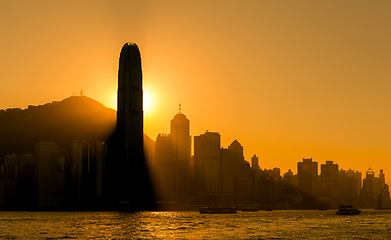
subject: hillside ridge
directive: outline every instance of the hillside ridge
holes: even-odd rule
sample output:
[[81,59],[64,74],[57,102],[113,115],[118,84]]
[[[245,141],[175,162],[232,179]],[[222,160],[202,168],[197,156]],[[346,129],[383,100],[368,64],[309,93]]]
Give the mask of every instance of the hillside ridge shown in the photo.
[[[35,144],[41,141],[50,141],[55,143],[61,147],[69,147],[71,142],[75,140],[98,141],[108,142],[115,130],[116,126],[116,110],[106,107],[101,103],[87,96],[72,96],[59,101],[55,101],[41,105],[36,106],[30,105],[26,109],[12,108],[0,111],[0,163],[4,162],[4,156],[13,153],[20,155],[28,152],[33,153]],[[146,142],[146,148],[153,147],[154,141],[144,134],[144,138]]]

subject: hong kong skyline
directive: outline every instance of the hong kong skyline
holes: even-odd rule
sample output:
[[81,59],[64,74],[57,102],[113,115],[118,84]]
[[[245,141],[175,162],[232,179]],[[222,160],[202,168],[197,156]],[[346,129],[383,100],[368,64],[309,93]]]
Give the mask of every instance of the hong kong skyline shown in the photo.
[[59,101],[83,89],[84,94],[116,110],[118,58],[118,47],[129,41],[134,42],[142,49],[144,96],[144,132],[155,140],[159,133],[169,133],[169,123],[181,102],[182,110],[191,121],[190,136],[197,136],[208,131],[221,133],[221,147],[228,147],[235,139],[244,146],[244,158],[249,162],[255,153],[259,158],[259,167],[269,169],[280,167],[282,173],[297,170],[297,162],[308,157],[319,163],[333,161],[346,170],[350,168],[364,173],[371,167],[377,174],[382,168],[388,177],[391,170],[391,94],[391,68],[391,30],[390,1],[344,1],[332,2],[308,1],[245,1],[241,3],[234,1],[169,1],[164,3],[152,1],[120,1],[115,3],[86,1],[81,2],[22,1],[0,3],[2,37],[0,46],[1,56],[0,109],[19,108]]

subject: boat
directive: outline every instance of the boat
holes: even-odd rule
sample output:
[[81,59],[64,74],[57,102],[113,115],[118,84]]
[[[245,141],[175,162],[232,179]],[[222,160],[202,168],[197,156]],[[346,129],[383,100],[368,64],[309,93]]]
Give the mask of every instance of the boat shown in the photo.
[[360,214],[361,210],[359,210],[351,205],[340,205],[337,212],[336,211],[336,215],[356,215]]
[[230,214],[237,213],[237,212],[236,208],[232,207],[202,207],[199,209],[199,213],[202,214]]

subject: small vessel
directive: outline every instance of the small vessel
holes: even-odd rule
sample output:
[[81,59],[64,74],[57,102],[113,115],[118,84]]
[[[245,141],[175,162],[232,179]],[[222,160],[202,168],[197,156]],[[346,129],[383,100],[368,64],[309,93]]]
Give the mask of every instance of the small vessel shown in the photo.
[[340,205],[337,212],[335,213],[338,215],[356,215],[360,214],[361,210],[359,210],[356,208],[355,208],[351,205]]
[[229,213],[234,214],[232,213],[237,213],[237,212],[236,208],[232,207],[202,207],[199,209],[199,213],[202,214],[225,214]]

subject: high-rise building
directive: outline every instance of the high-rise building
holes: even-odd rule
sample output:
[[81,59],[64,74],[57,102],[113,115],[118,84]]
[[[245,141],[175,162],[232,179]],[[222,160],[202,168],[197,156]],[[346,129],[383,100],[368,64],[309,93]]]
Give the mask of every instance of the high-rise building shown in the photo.
[[72,189],[72,197],[74,200],[83,201],[83,190],[86,191],[86,184],[85,186],[88,171],[87,167],[90,160],[90,142],[76,140],[71,143],[71,153],[72,171],[71,175]]
[[55,143],[51,142],[40,142],[35,145],[35,161],[34,182],[35,196],[38,201],[38,206],[46,205],[45,200],[56,198],[58,195],[58,157],[58,147]]
[[244,164],[243,146],[236,140],[234,140],[229,146],[228,148],[230,151],[233,157],[234,173],[235,177],[236,176],[239,174],[240,167],[243,162]]
[[4,164],[1,165],[1,172],[2,178],[13,179],[18,179],[20,162],[19,158],[20,157],[15,154],[13,153],[14,154],[10,154],[4,157]]
[[338,165],[333,163],[333,161],[326,161],[326,164],[322,164],[321,167],[321,176],[320,174],[321,182],[320,196],[327,199],[329,203],[332,199],[340,198],[339,172]]
[[4,157],[4,164],[1,165],[0,184],[0,206],[7,205],[11,205],[15,203],[15,188],[16,186],[15,181],[18,179],[19,175],[19,156],[13,153],[8,155]]
[[380,169],[379,178],[379,190],[380,194],[382,194],[384,190],[385,182],[385,174],[384,174],[382,169]]
[[220,145],[220,134],[216,132],[207,132],[198,136],[194,136],[194,166],[195,188],[196,194],[203,197],[207,197],[207,202],[215,203],[214,202],[215,193],[221,192],[221,171],[220,164],[221,166]]
[[4,157],[4,164],[11,165],[19,165],[19,156],[18,156],[14,153],[12,154],[10,154]]
[[25,153],[27,154],[22,154],[20,157],[20,171],[19,171],[21,176],[29,176],[33,177],[34,175],[34,167],[35,159],[34,155],[30,153]]
[[205,197],[205,204],[230,205],[233,203],[233,154],[227,149],[220,149],[220,134],[216,132],[211,132],[207,131],[199,136],[194,136],[194,177],[196,194],[201,197]]
[[155,184],[155,191],[159,202],[160,201],[172,201],[176,200],[176,164],[174,154],[173,142],[171,136],[166,134],[159,134],[156,139],[155,151],[154,164],[154,175],[156,179]]
[[363,191],[365,195],[367,202],[372,202],[379,197],[375,195],[375,175],[374,171],[370,168],[366,171],[366,177],[363,181]]
[[233,197],[234,187],[233,158],[231,153],[228,149],[222,148],[221,149],[221,153],[222,175],[222,204],[228,205],[232,205],[234,200]]
[[94,193],[93,193],[97,200],[102,200],[103,197],[107,187],[106,184],[106,175],[105,171],[107,162],[107,145],[103,142],[99,141],[94,143],[93,143],[91,147],[91,163],[90,167],[92,174],[93,179],[92,181],[94,185],[93,189],[95,190]]
[[[121,158],[116,164],[122,171],[124,175],[122,176],[128,176],[135,171],[144,160],[143,157],[143,104],[142,79],[141,60],[140,53],[137,45],[133,43],[126,43],[121,50],[119,62],[118,80],[117,119],[117,130],[121,154]],[[127,198],[129,198],[129,192],[124,192]],[[128,182],[128,186],[133,185]]]
[[18,190],[16,194],[16,196],[21,206],[28,207],[34,206],[35,203],[34,198],[34,174],[35,158],[33,154],[29,153],[25,154],[20,155],[20,170],[19,172],[20,174],[18,182]]
[[191,139],[190,134],[189,121],[186,117],[181,111],[181,106],[179,103],[179,112],[174,117],[171,121],[171,133],[170,133],[173,143],[175,158],[176,161],[184,161],[188,163],[190,162],[191,152]]
[[179,199],[185,200],[189,196],[190,178],[189,172],[191,153],[191,139],[190,134],[189,121],[184,114],[181,113],[181,106],[179,103],[179,112],[174,117],[171,121],[171,131],[170,135],[172,140],[174,153],[174,160],[176,164],[176,174],[175,172],[176,180],[176,193]]
[[354,198],[360,196],[362,178],[360,172],[350,169],[346,171],[346,176],[344,176],[346,182],[341,184],[341,186],[345,186],[345,188],[341,189],[341,194],[343,191],[343,195],[341,195],[341,197]]
[[290,168],[288,171],[289,172],[284,173],[283,176],[283,181],[289,185],[292,186],[297,187],[297,175],[294,175],[292,171],[291,170]]
[[76,140],[71,143],[72,172],[71,172],[72,198],[80,203],[85,203],[92,204],[102,200],[105,189],[105,174],[104,170],[106,165],[107,151],[106,144],[100,141],[94,142],[89,142]]
[[389,188],[388,184],[385,183],[385,175],[382,169],[380,169],[379,178],[379,197],[376,208],[390,208],[390,195]]
[[112,197],[114,203],[124,210],[132,210],[149,209],[153,208],[154,204],[152,189],[144,155],[143,142],[143,100],[141,59],[139,49],[137,45],[133,43],[126,43],[122,48],[119,59],[118,82],[117,117],[117,124],[115,146],[115,151],[110,150],[110,164],[109,168],[111,172]]
[[318,163],[312,161],[312,157],[308,159],[303,159],[303,162],[298,162],[298,167],[297,182],[299,190],[304,194],[303,199],[303,201],[308,201],[306,202],[312,201],[318,198],[319,191],[318,172]]
[[245,161],[243,153],[243,146],[235,139],[228,147],[229,152],[232,156],[234,177],[233,178],[234,183],[233,187],[234,203],[253,203],[256,199],[257,191],[255,190],[256,188],[257,171],[251,169],[249,162]]
[[194,136],[194,159],[195,169],[196,191],[200,193],[213,192],[219,192],[221,189],[221,171],[220,166],[221,162],[220,151],[220,134],[216,132],[211,132],[207,131],[206,133],[199,136]]
[[254,155],[251,159],[251,166],[252,170],[258,170],[256,171],[260,170],[259,164],[258,162],[258,158],[254,153]]

